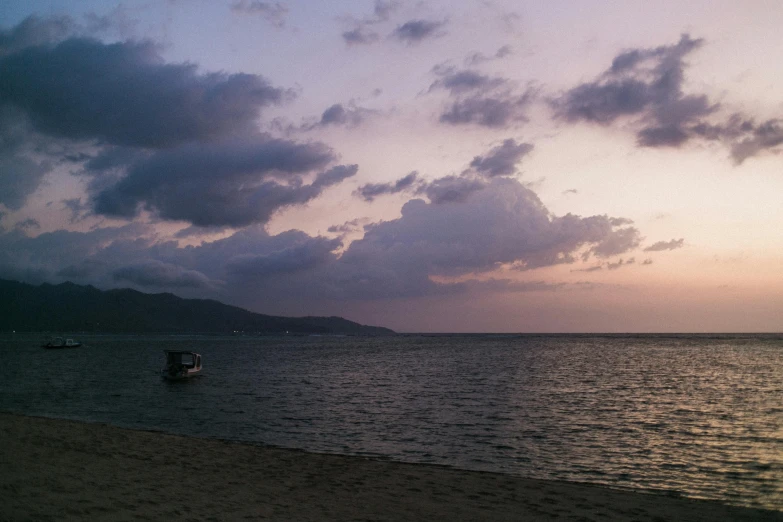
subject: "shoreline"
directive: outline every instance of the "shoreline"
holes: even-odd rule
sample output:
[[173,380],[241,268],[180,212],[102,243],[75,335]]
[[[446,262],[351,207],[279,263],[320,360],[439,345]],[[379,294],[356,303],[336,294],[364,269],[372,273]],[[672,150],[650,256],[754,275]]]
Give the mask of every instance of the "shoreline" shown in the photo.
[[615,489],[596,485],[524,478],[488,472],[469,471],[435,465],[403,463],[384,459],[309,452],[303,450],[196,437],[0,412],[0,464],[1,520],[102,520],[228,520],[251,519],[286,520],[571,520],[591,521],[624,520],[770,520],[783,521],[783,512],[735,506],[663,494]]

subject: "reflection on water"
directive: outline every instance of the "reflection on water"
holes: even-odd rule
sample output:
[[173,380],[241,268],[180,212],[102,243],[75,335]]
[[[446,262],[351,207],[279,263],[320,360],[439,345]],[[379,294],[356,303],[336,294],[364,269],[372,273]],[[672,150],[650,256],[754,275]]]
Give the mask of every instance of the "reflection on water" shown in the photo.
[[[318,337],[236,338],[165,336],[83,336],[84,348],[69,350],[40,350],[39,336],[0,336],[0,410],[108,423],[117,425],[264,443],[315,451],[384,456],[403,461],[424,462],[543,478],[593,482],[619,487],[660,489],[740,504],[783,509],[783,340],[774,336],[407,336],[391,338],[340,338]],[[204,375],[186,382],[170,383],[159,378],[164,349],[192,350],[203,354]]]

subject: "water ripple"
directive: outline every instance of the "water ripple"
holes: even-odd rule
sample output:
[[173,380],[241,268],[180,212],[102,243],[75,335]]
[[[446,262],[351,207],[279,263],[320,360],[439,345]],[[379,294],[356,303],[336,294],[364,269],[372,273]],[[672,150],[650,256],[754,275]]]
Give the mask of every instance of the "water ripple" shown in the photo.
[[[5,336],[0,344],[0,409],[38,415],[105,422],[117,425],[247,441],[326,452],[376,456],[542,478],[590,482],[625,488],[643,488],[783,510],[783,340],[778,336],[410,336],[390,338],[253,338],[96,336],[82,339],[87,345],[78,350],[47,351],[37,348],[37,337]],[[167,383],[157,377],[163,349],[192,349],[203,354],[205,376],[182,383]]]

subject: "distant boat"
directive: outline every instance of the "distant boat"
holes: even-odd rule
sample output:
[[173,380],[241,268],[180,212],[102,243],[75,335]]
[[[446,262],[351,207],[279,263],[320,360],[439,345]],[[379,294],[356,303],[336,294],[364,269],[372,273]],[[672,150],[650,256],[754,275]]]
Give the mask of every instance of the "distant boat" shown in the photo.
[[53,337],[49,341],[42,345],[43,348],[52,349],[72,348],[76,348],[82,346],[82,343],[74,340],[70,338],[65,339],[61,337]]
[[161,371],[161,375],[164,379],[173,380],[183,380],[200,374],[202,368],[201,361],[201,355],[194,352],[182,351],[164,350],[166,357],[166,362],[164,367]]

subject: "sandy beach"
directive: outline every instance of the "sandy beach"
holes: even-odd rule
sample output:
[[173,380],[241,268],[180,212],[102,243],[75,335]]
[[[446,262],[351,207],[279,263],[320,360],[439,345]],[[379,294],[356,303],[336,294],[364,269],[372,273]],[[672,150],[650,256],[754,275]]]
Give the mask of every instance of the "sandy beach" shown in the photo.
[[588,521],[629,520],[654,521],[783,520],[782,512],[758,510],[656,494],[628,492],[587,485],[526,479],[491,473],[461,471],[435,466],[406,464],[366,458],[323,454],[117,428],[109,426],[0,413],[0,520],[461,520],[571,520]]

